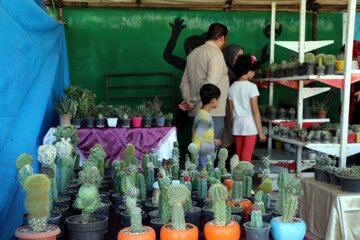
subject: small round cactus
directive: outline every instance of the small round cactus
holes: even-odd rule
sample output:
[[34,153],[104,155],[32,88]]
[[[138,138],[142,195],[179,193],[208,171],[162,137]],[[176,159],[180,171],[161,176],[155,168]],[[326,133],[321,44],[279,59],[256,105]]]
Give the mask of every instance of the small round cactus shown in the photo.
[[228,196],[228,192],[227,187],[220,183],[216,183],[218,184],[213,184],[209,190],[209,197],[210,201],[224,201],[226,200]]
[[44,145],[40,145],[38,148],[38,161],[43,164],[45,165],[49,165],[53,163],[56,157],[56,153],[57,151],[55,146],[53,145],[46,144]]
[[228,150],[226,148],[222,148],[219,150],[218,157],[220,161],[225,161],[226,161],[226,160],[228,157]]
[[28,164],[31,165],[32,165],[33,161],[33,159],[31,155],[30,154],[22,153],[24,154],[20,154],[16,161],[16,168],[19,170],[24,166]]
[[172,225],[175,230],[185,230],[186,228],[185,223],[185,219],[184,214],[183,205],[189,197],[190,196],[190,192],[185,185],[180,184],[178,185],[170,185],[168,191],[169,203],[172,207],[172,216],[171,214],[172,221]]
[[75,202],[75,207],[80,209],[82,210],[81,221],[85,223],[89,222],[90,215],[100,207],[100,199],[98,191],[96,186],[91,184],[85,184],[84,186],[83,184],[79,190],[78,195]]

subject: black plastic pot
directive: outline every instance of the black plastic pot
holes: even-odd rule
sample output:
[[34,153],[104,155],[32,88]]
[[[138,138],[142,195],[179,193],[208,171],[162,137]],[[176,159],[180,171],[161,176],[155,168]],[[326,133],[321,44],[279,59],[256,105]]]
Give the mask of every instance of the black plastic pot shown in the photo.
[[307,75],[314,75],[315,69],[315,63],[305,63],[303,64],[304,66],[304,74]]
[[343,191],[356,193],[360,192],[360,178],[348,177],[343,176],[335,174],[337,175],[334,175],[340,179],[341,186]]
[[210,207],[206,206],[202,208],[202,210],[204,218],[204,222],[206,223],[214,219],[214,213]]
[[85,118],[86,128],[94,128],[95,124],[95,118],[91,117],[87,117]]
[[92,220],[88,222],[90,223],[81,223],[80,220],[80,216],[82,215],[75,215],[67,218],[66,220],[69,232],[69,234],[70,240],[103,240],[103,235],[107,232],[108,224],[108,217],[101,215],[91,215]]
[[172,123],[173,119],[165,119],[164,126],[172,126]]
[[341,186],[340,180],[336,175],[334,172],[329,172],[328,170],[329,179],[331,184],[338,186]]
[[316,71],[317,75],[321,76],[325,75],[325,68],[317,67],[316,66]]
[[281,217],[282,215],[282,213],[279,213],[276,209],[272,211],[273,218],[277,217]]
[[105,126],[106,119],[96,119],[95,124],[96,122],[96,127],[99,128],[104,128]]
[[71,120],[71,124],[74,125],[75,128],[81,128],[81,119],[79,118],[72,118]]
[[[52,224],[58,226],[59,226],[61,216],[63,216],[59,213],[53,212],[49,214],[51,215],[50,216],[47,221],[48,224]],[[23,214],[22,217],[23,222],[22,223],[23,226],[28,225],[29,225],[28,220],[28,214],[26,213],[27,214]]]
[[271,226],[269,223],[264,222],[263,224],[263,228],[258,229],[256,228],[251,228],[250,226],[250,222],[248,222],[244,224],[244,226],[246,234],[246,239],[249,240],[255,239],[258,240],[268,240]]
[[116,214],[120,214],[121,211],[120,211],[119,207],[122,203],[123,205],[123,197],[122,195],[121,197],[119,193],[116,193],[111,195],[110,199],[112,203],[112,208],[114,208]]
[[158,210],[159,206],[160,205],[153,205],[152,202],[146,202],[145,205],[146,211],[149,213],[155,210]]
[[[131,224],[131,220],[130,215],[126,214],[124,210],[123,212],[120,212],[120,222],[123,227],[129,227]],[[142,210],[141,212],[142,220],[146,218],[146,212]]]
[[110,201],[102,200],[101,203],[101,207],[96,210],[95,213],[95,214],[102,215],[109,217],[109,211],[111,204],[111,202]]
[[57,197],[59,198],[54,201],[54,205],[59,205],[57,204],[61,205],[63,204],[69,206],[70,200],[71,200],[70,196],[66,195],[60,195]]
[[150,225],[154,230],[156,234],[156,236],[160,236],[160,231],[162,227],[164,224],[162,223],[162,219],[160,218],[155,218],[150,220]]
[[335,74],[335,70],[336,70],[335,64],[328,64],[330,65],[326,65],[325,74],[327,75],[331,75]]
[[201,207],[199,208],[203,208],[205,205],[205,198],[201,198],[196,196],[192,196],[192,199],[196,202],[196,206]]
[[200,219],[201,213],[201,208],[193,206],[192,209],[192,211],[185,212],[185,222],[190,223],[191,223],[199,228]]
[[143,127],[148,128],[150,128],[152,125],[152,119],[150,118],[144,118],[143,117],[142,122]]
[[329,174],[328,174],[326,169],[321,168],[314,166],[313,165],[314,175],[316,180],[321,182],[328,183],[330,182],[329,178]]
[[110,193],[111,192],[103,191],[99,191],[99,195],[102,201],[109,201]]

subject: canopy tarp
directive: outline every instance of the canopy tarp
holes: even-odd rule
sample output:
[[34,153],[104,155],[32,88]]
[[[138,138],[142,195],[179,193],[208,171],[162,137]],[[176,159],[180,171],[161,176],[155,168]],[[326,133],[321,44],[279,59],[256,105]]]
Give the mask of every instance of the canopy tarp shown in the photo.
[[17,179],[16,160],[21,153],[30,153],[35,160],[33,166],[36,172],[38,167],[36,159],[37,148],[46,132],[57,120],[56,115],[53,111],[53,103],[62,93],[64,87],[69,85],[69,78],[67,54],[64,29],[62,25],[52,19],[44,10],[38,0],[0,0],[0,110],[0,182],[1,186],[0,197],[0,227],[1,239],[11,239],[17,227],[21,226],[21,215],[25,212],[24,205],[24,193]]

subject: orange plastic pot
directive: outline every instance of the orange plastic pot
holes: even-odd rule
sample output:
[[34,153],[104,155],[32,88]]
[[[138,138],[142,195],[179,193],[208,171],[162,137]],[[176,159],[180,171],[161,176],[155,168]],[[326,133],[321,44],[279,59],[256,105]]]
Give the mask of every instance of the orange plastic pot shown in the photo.
[[243,197],[241,202],[228,201],[227,203],[231,206],[234,206],[236,204],[240,204],[244,210],[244,220],[248,220],[248,213],[246,212],[250,212],[252,209],[252,205],[250,200],[244,198]]
[[148,226],[143,226],[143,231],[144,232],[135,234],[131,233],[131,231],[130,227],[128,227],[124,228],[119,231],[117,239],[120,240],[154,240],[156,239],[156,235],[154,229]]
[[58,234],[60,234],[60,228],[55,225],[50,225],[55,229],[49,232],[23,232],[22,230],[27,228],[30,226],[28,225],[20,227],[16,230],[15,235],[19,240],[56,240]]
[[216,226],[214,225],[214,221],[210,221],[205,224],[204,229],[204,235],[206,240],[220,240],[224,239],[229,240],[239,240],[241,235],[241,232],[239,224],[233,220],[229,225],[225,226]]
[[230,179],[225,179],[223,183],[227,188],[229,192],[232,190],[233,181]]
[[198,229],[195,225],[188,223],[186,223],[186,225],[188,229],[184,230],[173,230],[171,226],[171,224],[166,224],[161,228],[160,233],[160,240],[198,240]]

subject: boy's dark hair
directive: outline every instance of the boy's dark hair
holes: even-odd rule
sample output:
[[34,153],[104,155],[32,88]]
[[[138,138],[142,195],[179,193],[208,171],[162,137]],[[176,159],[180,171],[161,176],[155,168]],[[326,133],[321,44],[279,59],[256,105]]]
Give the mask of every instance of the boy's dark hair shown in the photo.
[[202,86],[200,90],[200,94],[201,100],[203,105],[209,104],[210,103],[212,99],[216,98],[216,99],[220,97],[221,93],[220,89],[216,86],[212,84],[206,84]]
[[247,74],[250,70],[255,71],[258,67],[257,61],[250,55],[240,55],[237,59],[233,68],[236,78],[240,78],[243,75]]
[[214,23],[210,25],[207,34],[207,40],[217,40],[223,36],[227,37],[228,30],[226,26],[220,23]]

